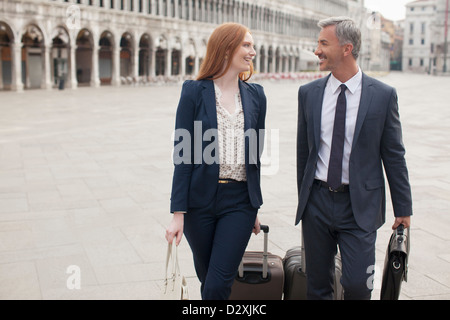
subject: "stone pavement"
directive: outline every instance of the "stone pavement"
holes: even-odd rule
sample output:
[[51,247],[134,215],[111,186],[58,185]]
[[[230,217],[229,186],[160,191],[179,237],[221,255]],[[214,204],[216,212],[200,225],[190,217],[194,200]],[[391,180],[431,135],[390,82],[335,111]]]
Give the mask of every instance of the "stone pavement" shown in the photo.
[[[164,232],[172,216],[168,212],[172,173],[171,157],[174,116],[181,88],[181,84],[168,86],[80,88],[76,90],[50,91],[0,92],[0,299],[157,299],[162,281],[166,247]],[[401,299],[450,299],[450,167],[450,147],[447,142],[450,131],[450,112],[448,100],[449,78],[397,73],[391,73],[381,79],[397,88],[414,201],[409,281],[403,284]],[[293,225],[296,205],[295,152],[298,83],[288,81],[278,82],[264,81],[268,101],[267,127],[272,138],[279,137],[279,146],[267,144],[268,159],[263,180],[264,205],[260,211],[260,221],[271,226],[269,250],[283,257],[288,248],[300,244],[300,228]],[[382,267],[393,220],[391,207],[388,201],[387,223],[379,230],[377,244],[377,263],[378,271],[373,299],[378,299]],[[188,278],[191,299],[199,299],[199,284],[195,276],[190,249],[184,239],[180,247],[181,269]],[[263,238],[260,234],[251,238],[249,249],[260,250]]]

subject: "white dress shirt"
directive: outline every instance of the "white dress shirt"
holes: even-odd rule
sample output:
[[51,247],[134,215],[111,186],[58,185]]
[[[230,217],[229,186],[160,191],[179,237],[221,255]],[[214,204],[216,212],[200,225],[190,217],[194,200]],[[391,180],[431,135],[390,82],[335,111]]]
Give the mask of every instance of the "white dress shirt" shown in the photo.
[[[342,83],[331,74],[326,86],[324,93],[321,118],[320,144],[319,149],[319,157],[315,175],[315,179],[327,181],[328,168],[330,157],[333,131],[335,115],[337,100],[341,90],[339,88]],[[347,87],[346,94],[347,107],[346,112],[345,135],[343,158],[342,181],[343,184],[349,184],[349,163],[357,116],[361,97],[362,81],[362,73],[359,67],[358,73],[348,81],[344,83]]]

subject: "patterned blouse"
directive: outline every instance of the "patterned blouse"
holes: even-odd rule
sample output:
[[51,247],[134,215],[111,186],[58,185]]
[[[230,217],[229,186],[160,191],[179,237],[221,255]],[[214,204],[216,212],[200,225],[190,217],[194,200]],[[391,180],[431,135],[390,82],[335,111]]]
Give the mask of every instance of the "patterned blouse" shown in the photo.
[[244,116],[240,93],[236,93],[235,100],[236,109],[232,115],[221,105],[220,100],[222,93],[219,87],[214,83],[215,90],[219,145],[219,158],[220,162],[219,179],[231,179],[239,181],[246,181],[245,156]]

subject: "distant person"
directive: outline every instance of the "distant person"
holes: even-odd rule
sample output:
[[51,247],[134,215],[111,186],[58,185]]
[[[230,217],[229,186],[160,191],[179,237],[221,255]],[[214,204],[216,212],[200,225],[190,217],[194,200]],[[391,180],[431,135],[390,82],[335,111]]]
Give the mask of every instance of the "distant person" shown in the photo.
[[226,23],[216,28],[208,41],[207,52],[196,81],[186,81],[183,86],[176,116],[174,160],[175,164],[171,197],[171,211],[174,217],[166,232],[166,240],[171,243],[176,237],[176,245],[180,243],[183,231],[192,250],[197,275],[201,283],[201,299],[223,300],[228,299],[240,263],[252,232],[259,233],[260,229],[257,213],[263,202],[260,185],[260,160],[263,138],[259,133],[265,127],[266,105],[265,93],[260,85],[248,83],[253,71],[252,60],[256,54],[252,35],[246,27],[236,23]]
[[389,184],[395,218],[392,228],[396,229],[401,224],[409,228],[412,211],[412,199],[399,116],[396,90],[389,86],[362,73],[357,63],[361,42],[361,32],[353,21],[344,17],[333,17],[318,22],[321,29],[315,54],[319,57],[321,71],[331,71],[331,75],[300,87],[298,97],[298,135],[297,140],[298,205],[296,224],[301,220],[304,239],[307,276],[307,295],[309,299],[333,299],[334,261],[338,245],[342,259],[342,276],[341,281],[346,299],[370,299],[372,289],[368,280],[373,274],[375,262],[375,246],[377,229],[385,222],[385,183],[383,175],[383,165]]

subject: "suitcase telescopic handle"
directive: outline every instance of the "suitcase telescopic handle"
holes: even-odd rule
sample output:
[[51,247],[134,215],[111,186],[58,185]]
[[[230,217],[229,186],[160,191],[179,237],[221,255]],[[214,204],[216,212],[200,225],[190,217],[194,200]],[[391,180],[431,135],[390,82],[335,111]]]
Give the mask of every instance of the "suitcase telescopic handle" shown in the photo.
[[264,232],[264,242],[263,261],[263,276],[262,274],[263,279],[266,279],[268,275],[268,240],[269,226],[267,225],[260,225],[261,230]]
[[[267,225],[260,225],[260,229],[263,231],[264,235],[264,241],[263,262],[262,278],[267,280],[268,274],[268,240],[269,226]],[[244,274],[244,270],[243,261],[242,259],[238,269],[238,274],[240,278],[243,278]]]

